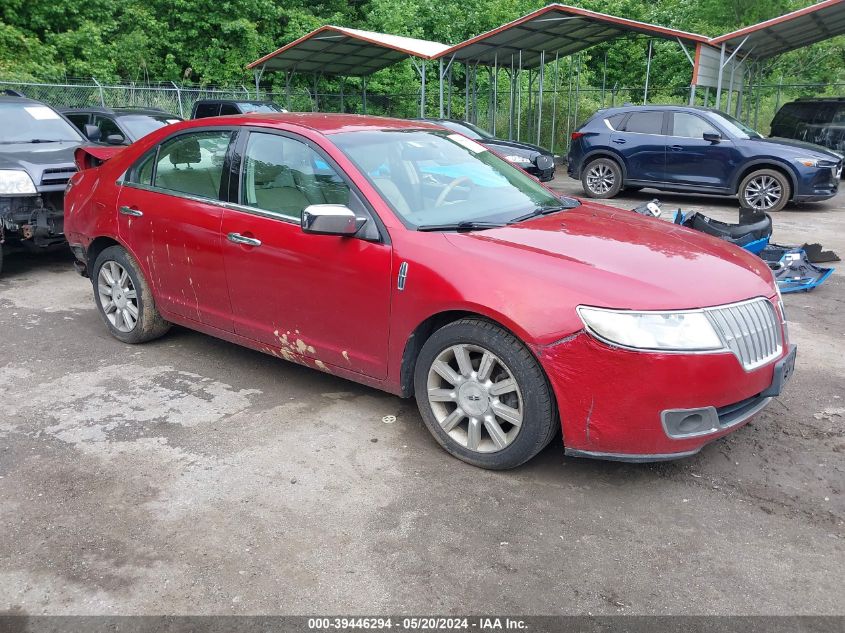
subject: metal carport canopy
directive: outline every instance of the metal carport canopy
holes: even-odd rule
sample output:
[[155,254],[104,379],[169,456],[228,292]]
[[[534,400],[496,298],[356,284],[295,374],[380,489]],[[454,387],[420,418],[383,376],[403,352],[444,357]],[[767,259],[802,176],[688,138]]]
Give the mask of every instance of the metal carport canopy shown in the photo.
[[742,47],[743,54],[758,60],[765,59],[845,33],[845,0],[826,0],[819,3],[739,30],[710,40],[709,45],[720,47],[723,43],[729,51]]
[[330,25],[326,25],[249,64],[248,69],[259,68],[274,71],[288,71],[300,73],[320,73],[329,75],[366,76],[407,58],[414,57],[424,60],[433,59],[450,47],[446,44],[406,37]]
[[521,68],[537,68],[550,55],[566,56],[586,49],[598,44],[628,35],[635,34],[693,44],[709,41],[705,36],[604,14],[561,4],[551,4],[492,30],[458,44],[441,53],[440,57],[491,66],[521,54]]

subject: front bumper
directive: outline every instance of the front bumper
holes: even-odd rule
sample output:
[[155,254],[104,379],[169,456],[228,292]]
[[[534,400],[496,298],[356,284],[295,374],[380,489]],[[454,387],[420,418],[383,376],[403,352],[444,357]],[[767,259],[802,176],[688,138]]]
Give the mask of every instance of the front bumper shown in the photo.
[[[705,445],[739,428],[766,406],[783,385],[785,367],[794,356],[794,346],[786,348],[776,361],[747,372],[732,353],[702,354],[671,354],[631,351],[607,345],[583,332],[562,343],[534,349],[549,377],[557,399],[566,455],[629,461],[654,461],[675,459],[695,454]],[[688,412],[700,415],[699,426],[682,424],[667,428],[665,421],[669,412]],[[681,413],[674,419],[678,423],[685,415]]]
[[793,196],[794,202],[813,202],[826,200],[835,196],[838,192],[841,176],[841,162],[836,168],[807,168],[802,171]]

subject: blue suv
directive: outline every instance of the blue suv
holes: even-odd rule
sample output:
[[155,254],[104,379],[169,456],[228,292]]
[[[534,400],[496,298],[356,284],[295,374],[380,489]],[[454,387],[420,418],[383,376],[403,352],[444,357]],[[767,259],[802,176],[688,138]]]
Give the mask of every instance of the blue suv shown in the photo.
[[842,170],[842,156],[820,146],[790,139],[766,138],[729,115],[713,109],[677,106],[628,106],[601,110],[573,133],[568,159],[568,176],[581,180],[586,197],[611,198],[624,189],[635,190],[647,187],[663,190],[737,196],[743,208],[759,212],[781,210],[789,200],[804,202],[825,200],[836,195]]

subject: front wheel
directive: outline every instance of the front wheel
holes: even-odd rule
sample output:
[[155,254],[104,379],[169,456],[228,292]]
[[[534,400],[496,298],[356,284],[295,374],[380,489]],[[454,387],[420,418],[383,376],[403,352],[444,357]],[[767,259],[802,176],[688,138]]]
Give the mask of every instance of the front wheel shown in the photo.
[[769,169],[761,169],[746,176],[740,184],[738,194],[741,207],[760,213],[778,211],[784,208],[790,198],[791,190],[788,178],[781,172]]
[[603,199],[617,196],[623,184],[621,168],[617,162],[607,158],[598,158],[588,163],[584,169],[581,177],[582,187],[587,197]]
[[143,343],[161,336],[169,330],[170,324],[162,318],[155,306],[152,294],[136,260],[121,246],[112,246],[103,250],[95,260],[92,278],[96,306],[101,317],[112,335],[123,342],[132,344]]
[[550,442],[558,428],[556,410],[550,387],[540,366],[528,349],[511,334],[492,323],[481,319],[465,319],[448,324],[434,333],[423,346],[416,363],[415,374],[415,393],[421,415],[429,430],[441,446],[454,456],[473,465],[489,469],[506,469],[515,467],[529,460]]

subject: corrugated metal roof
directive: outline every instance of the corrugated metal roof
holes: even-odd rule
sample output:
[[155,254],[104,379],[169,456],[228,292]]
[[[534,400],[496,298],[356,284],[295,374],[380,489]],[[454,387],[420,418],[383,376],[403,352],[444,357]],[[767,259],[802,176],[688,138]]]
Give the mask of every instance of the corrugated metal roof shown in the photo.
[[269,70],[293,70],[304,73],[317,72],[328,74],[355,76],[366,76],[410,56],[431,60],[450,47],[446,44],[407,37],[328,25],[322,27],[271,53],[249,64],[248,68],[262,66]]
[[723,43],[731,50],[742,44],[741,54],[758,59],[765,59],[845,33],[845,0],[827,0],[817,4],[771,19],[710,40],[710,45],[719,46]]
[[498,59],[498,65],[510,65],[512,55],[516,61],[522,50],[522,68],[536,67],[540,64],[541,54],[545,50],[546,62],[557,53],[564,56],[586,49],[603,42],[633,34],[673,40],[679,39],[690,44],[708,41],[705,36],[595,12],[561,4],[551,4],[506,24],[454,46],[443,52],[441,56],[463,61],[491,65]]

